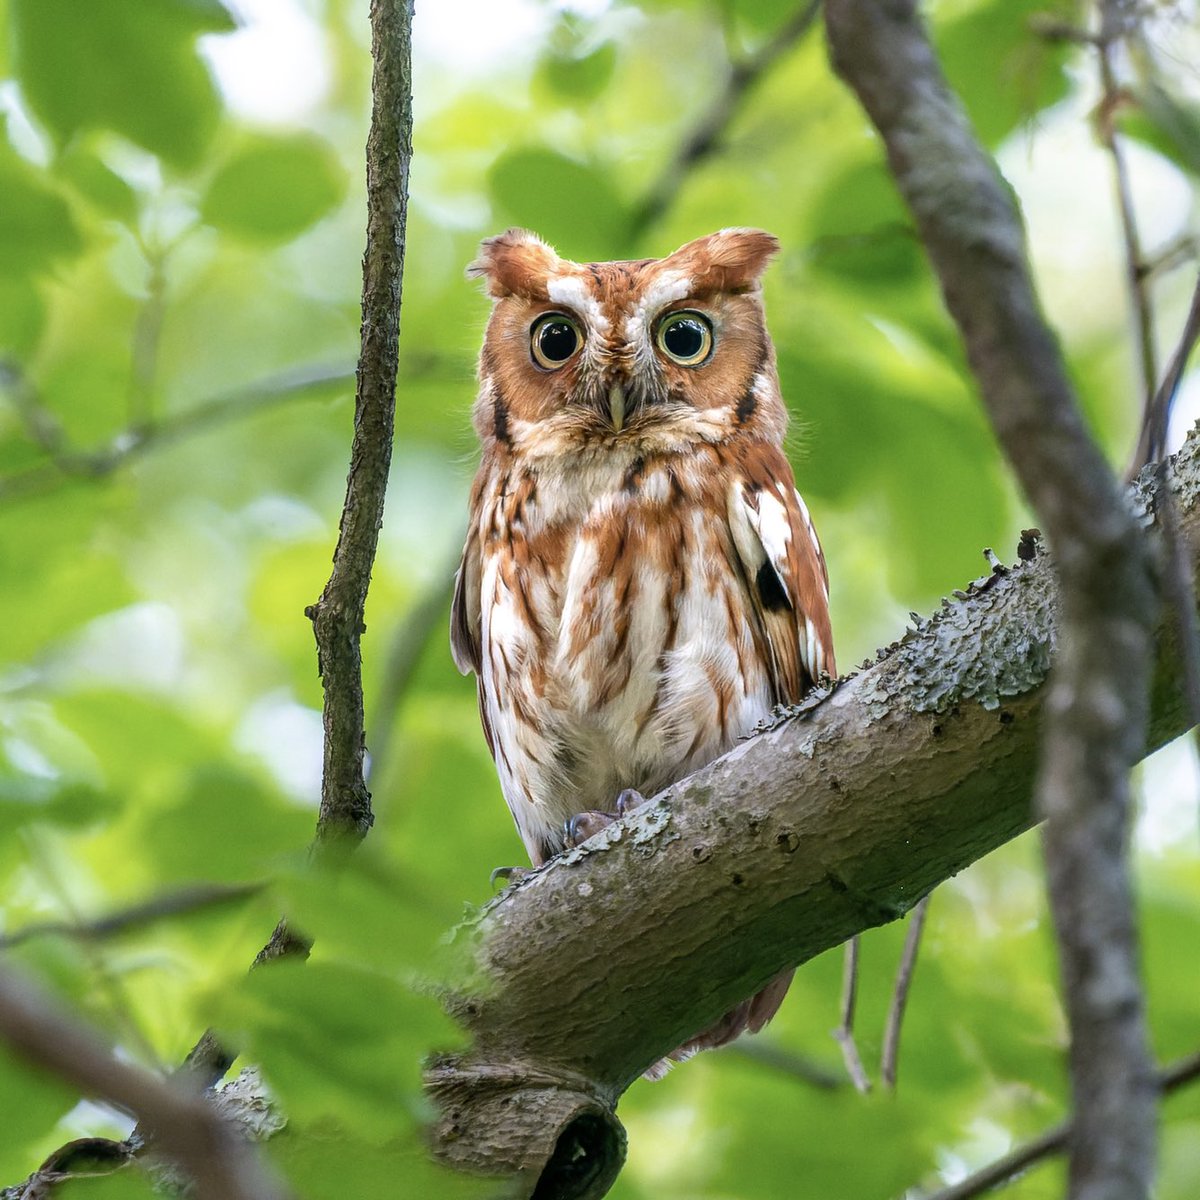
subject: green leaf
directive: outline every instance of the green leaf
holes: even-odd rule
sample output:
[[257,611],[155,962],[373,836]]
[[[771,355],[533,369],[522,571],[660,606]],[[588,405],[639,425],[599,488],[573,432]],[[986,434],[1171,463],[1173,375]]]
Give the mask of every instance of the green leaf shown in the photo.
[[577,104],[586,104],[595,100],[604,90],[612,79],[617,59],[616,46],[611,42],[605,42],[589,53],[579,55],[551,53],[542,58],[536,77],[551,93]]
[[269,1143],[270,1157],[279,1165],[302,1200],[342,1200],[346,1197],[435,1197],[439,1200],[494,1200],[505,1193],[495,1183],[450,1171],[434,1163],[419,1136],[393,1137],[375,1142],[343,1122],[322,1121],[307,1125],[291,1119],[287,1127]]
[[398,971],[426,965],[457,914],[453,904],[434,904],[428,893],[432,890],[379,855],[369,844],[347,861],[307,861],[281,873],[275,889],[290,920],[323,947],[335,947],[339,958],[365,966]]
[[0,1044],[0,1111],[4,1112],[4,1137],[0,1139],[0,1176],[7,1181],[22,1178],[36,1168],[40,1159],[31,1143],[41,1143],[52,1131],[55,1125],[79,1100],[73,1090],[53,1076],[29,1066]]
[[1069,81],[1064,69],[1069,49],[1040,36],[1030,28],[1030,18],[1055,6],[1047,0],[988,0],[956,20],[934,28],[934,39],[946,76],[965,107],[978,136],[988,147],[995,147],[1003,138],[1039,111],[1060,100],[1068,91]]
[[267,242],[282,242],[292,239],[333,210],[345,195],[347,177],[331,145],[312,135],[303,133],[288,136],[255,138],[233,155],[218,171],[200,205],[203,220],[245,238]]
[[1115,117],[1120,132],[1145,143],[1193,175],[1200,173],[1200,107],[1174,95],[1159,82],[1152,80],[1140,92],[1140,104],[1134,107],[1119,107]]
[[110,128],[177,167],[186,169],[197,164],[217,124],[220,108],[217,90],[196,48],[197,35],[228,30],[235,26],[226,8],[214,0],[155,0],[151,3],[126,0],[90,0],[86,5],[70,0],[11,0],[17,77],[30,107],[61,145],[85,129]]
[[911,226],[909,215],[889,172],[881,162],[873,160],[854,164],[833,178],[811,208],[809,263],[816,271],[851,283],[865,283],[874,287],[886,283],[907,284],[923,272],[923,254]]
[[[119,556],[112,547],[99,547],[93,539],[97,517],[104,515],[105,506],[97,499],[87,509],[62,491],[29,503],[23,510],[23,520],[9,521],[0,544],[0,571],[7,579],[21,579],[20,587],[0,588],[0,623],[8,632],[0,659],[0,663],[12,663],[46,650],[46,646],[71,633],[90,618],[128,603],[134,594]],[[45,536],[48,529],[55,531],[52,539]]]
[[18,277],[45,270],[56,261],[80,253],[82,240],[67,203],[60,194],[45,182],[43,176],[13,152],[6,142],[0,141],[0,279]]
[[161,1200],[164,1193],[157,1190],[145,1173],[136,1166],[128,1166],[105,1175],[72,1177],[55,1186],[55,1195],[64,1200]]
[[508,221],[530,228],[554,244],[560,253],[581,260],[597,260],[621,254],[627,217],[624,205],[611,180],[611,174],[598,166],[583,164],[547,148],[525,147],[506,152],[494,163],[488,178],[490,194],[496,208]]
[[251,881],[263,878],[283,855],[300,850],[311,837],[313,814],[285,804],[250,776],[224,763],[198,766],[190,776],[178,802],[151,815],[145,822],[144,836],[165,879]]
[[[45,321],[45,304],[39,292],[23,277],[6,278],[0,275],[0,357],[8,357],[20,361],[28,358],[39,340]],[[0,227],[4,221],[0,214]]]
[[452,1027],[432,996],[419,996],[395,980],[372,971],[333,962],[278,960],[249,973],[239,985],[213,996],[212,1022],[262,1068],[288,1116],[304,1121],[336,1117],[371,1135],[385,1136],[402,1129],[419,1086],[420,1061],[434,1045],[452,1040]]
[[101,213],[132,225],[137,215],[138,207],[136,195],[128,183],[101,160],[97,155],[76,141],[53,164],[56,175],[68,182]]

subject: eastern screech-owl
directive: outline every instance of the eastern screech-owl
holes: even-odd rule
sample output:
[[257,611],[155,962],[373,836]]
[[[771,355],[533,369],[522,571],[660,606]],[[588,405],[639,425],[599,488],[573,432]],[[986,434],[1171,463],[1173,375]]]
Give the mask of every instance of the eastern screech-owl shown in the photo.
[[[583,810],[609,811],[625,788],[651,796],[729,749],[779,703],[797,702],[822,674],[834,674],[826,570],[819,542],[781,446],[787,420],[761,300],[760,277],[779,242],[761,230],[727,229],[689,243],[664,259],[581,264],[565,260],[530,232],[515,229],[484,242],[468,274],[483,277],[494,303],[480,358],[474,421],[484,451],[471,496],[469,527],[452,609],[452,648],[460,671],[477,673],[480,716],[507,803],[535,867],[563,848],[565,822]],[[680,1055],[762,1027],[783,999],[790,973],[681,1048]]]

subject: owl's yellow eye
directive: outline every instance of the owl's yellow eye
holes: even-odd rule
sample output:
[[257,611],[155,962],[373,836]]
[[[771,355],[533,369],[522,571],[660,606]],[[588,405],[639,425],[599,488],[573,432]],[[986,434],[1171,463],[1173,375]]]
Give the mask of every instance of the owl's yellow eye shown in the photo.
[[659,324],[657,332],[657,344],[666,356],[679,365],[688,366],[698,366],[707,360],[713,348],[713,333],[711,323],[699,312],[685,310],[670,314]]
[[582,335],[576,322],[562,313],[550,313],[542,316],[533,325],[531,331],[531,354],[535,363],[546,370],[558,370],[575,354],[582,342]]

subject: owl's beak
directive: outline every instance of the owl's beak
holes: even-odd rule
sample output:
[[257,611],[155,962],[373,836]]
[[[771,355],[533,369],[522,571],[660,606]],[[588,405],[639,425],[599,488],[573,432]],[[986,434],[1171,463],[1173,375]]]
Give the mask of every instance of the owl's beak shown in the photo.
[[620,432],[625,422],[626,410],[626,398],[624,388],[619,384],[614,383],[610,386],[608,394],[608,403],[611,422],[614,431]]

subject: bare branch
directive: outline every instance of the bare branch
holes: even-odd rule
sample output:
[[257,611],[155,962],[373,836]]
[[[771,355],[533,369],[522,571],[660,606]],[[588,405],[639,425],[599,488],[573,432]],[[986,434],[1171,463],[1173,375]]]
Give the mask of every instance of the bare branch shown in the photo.
[[[1099,138],[1111,158],[1124,250],[1126,279],[1135,323],[1142,387],[1144,424],[1149,427],[1158,383],[1157,357],[1154,340],[1154,317],[1149,291],[1149,276],[1137,224],[1128,169],[1122,143],[1116,132],[1116,115],[1128,98],[1119,84],[1113,62],[1114,50],[1131,31],[1138,19],[1129,0],[1099,0],[1101,26],[1095,42],[1102,93],[1101,101],[1096,115]],[[1160,459],[1165,451],[1165,445],[1155,445],[1150,457],[1136,464],[1135,471],[1148,461]]]
[[262,884],[227,885],[204,884],[180,888],[90,921],[47,921],[31,924],[0,937],[0,950],[7,950],[34,939],[52,936],[62,936],[82,940],[97,940],[133,930],[163,919],[202,911],[256,895],[264,889]]
[[763,1065],[804,1083],[825,1091],[836,1091],[846,1086],[844,1077],[816,1060],[789,1050],[774,1041],[757,1038],[743,1038],[720,1049],[716,1052],[726,1056],[741,1058]]
[[1180,338],[1161,383],[1144,413],[1141,431],[1130,471],[1131,476],[1148,463],[1160,460],[1165,453],[1171,413],[1182,377],[1200,334],[1200,279],[1198,279]]
[[364,776],[364,708],[361,677],[361,648],[365,603],[381,525],[392,449],[409,169],[412,153],[411,52],[412,0],[371,0],[373,108],[367,147],[367,240],[363,263],[362,332],[350,473],[332,574],[319,600],[306,611],[314,625],[319,669],[324,685],[324,760],[318,841],[341,836],[362,839],[374,820]]
[[[1062,1152],[1065,1148],[1072,1132],[1071,1122],[1063,1122],[1042,1134],[1016,1147],[1006,1155],[955,1184],[928,1196],[925,1200],[970,1200],[1007,1182],[1040,1160]],[[1175,1062],[1158,1073],[1159,1089],[1164,1096],[1200,1078],[1200,1052]]]
[[844,949],[842,990],[840,1009],[840,1022],[833,1035],[841,1048],[845,1069],[857,1091],[863,1094],[870,1093],[871,1083],[863,1065],[854,1036],[854,1028],[859,970],[860,939],[856,936],[848,941]]
[[328,389],[352,384],[355,376],[344,366],[316,366],[286,372],[253,385],[235,390],[187,410],[136,429],[122,430],[103,445],[88,449],[73,449],[56,417],[41,402],[29,381],[15,364],[0,362],[0,387],[10,393],[32,439],[51,459],[0,477],[0,501],[17,501],[44,494],[70,479],[94,480],[108,477],[146,454],[217,426]]
[[1156,610],[1148,551],[1111,472],[1088,432],[1070,387],[1056,341],[1041,318],[1027,267],[1024,234],[1010,194],[973,136],[946,84],[912,0],[827,0],[826,22],[835,68],[855,91],[883,138],[893,175],[909,206],[963,339],[993,427],[1054,548],[1062,591],[1062,631],[1037,786],[1039,809],[1046,817],[1046,857],[1071,1033],[1070,1067],[1076,1110],[1070,1173],[1073,1200],[1136,1199],[1148,1195],[1154,1168],[1156,1106],[1138,970],[1137,942],[1126,856],[1129,772],[1145,745],[1150,623]]
[[197,1094],[192,1093],[118,1059],[93,1032],[63,1012],[52,998],[9,972],[0,970],[0,1034],[23,1059],[77,1087],[83,1095],[98,1096],[136,1115],[162,1152],[175,1161],[195,1183],[196,1200],[283,1200],[287,1193],[273,1176],[268,1174],[249,1145]]
[[881,1074],[885,1086],[893,1090],[896,1084],[899,1054],[899,1042],[903,1019],[929,904],[931,898],[927,895],[916,905],[911,914],[900,965],[886,1023],[881,1062]]
[[814,24],[820,12],[820,0],[810,0],[793,14],[768,41],[749,57],[731,65],[724,87],[684,140],[631,217],[629,235],[635,241],[669,209],[688,175],[717,149],[726,130],[739,111],[747,95],[776,62],[802,38]]
[[[364,709],[361,668],[361,645],[366,597],[378,542],[392,450],[409,167],[412,153],[411,56],[412,0],[371,0],[373,108],[367,147],[367,241],[364,255],[361,339],[351,460],[332,573],[319,600],[305,611],[312,621],[324,691],[324,755],[321,804],[313,850],[328,850],[334,843],[357,844],[369,830],[374,819],[364,775]],[[181,1070],[208,1087],[221,1079],[237,1056],[208,1030],[189,1054]],[[284,956],[307,955],[312,944],[283,917],[254,961],[255,967]]]

